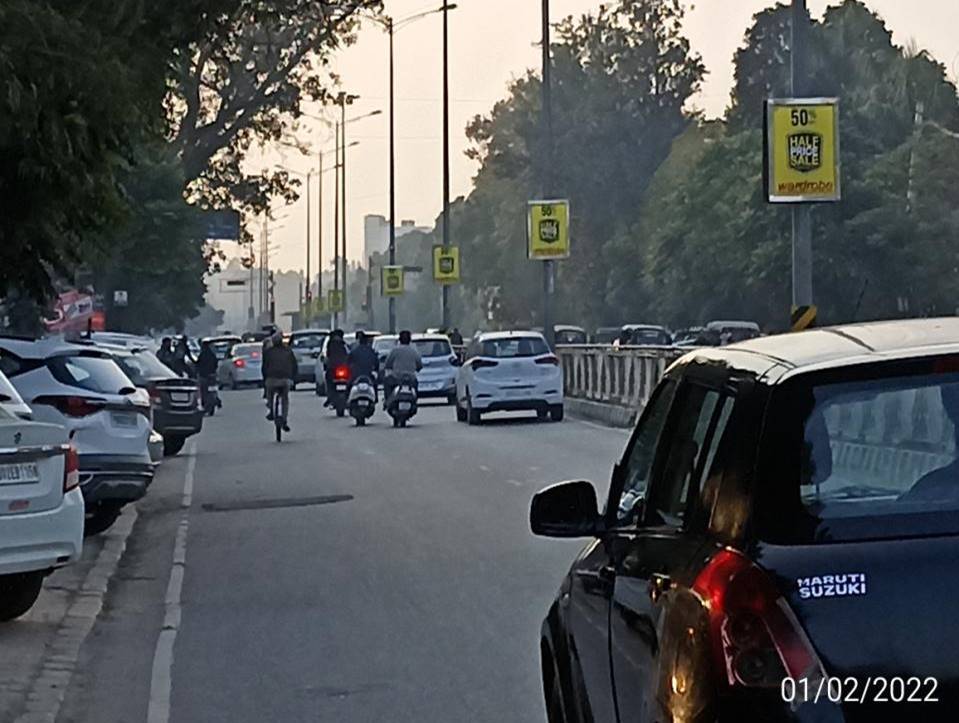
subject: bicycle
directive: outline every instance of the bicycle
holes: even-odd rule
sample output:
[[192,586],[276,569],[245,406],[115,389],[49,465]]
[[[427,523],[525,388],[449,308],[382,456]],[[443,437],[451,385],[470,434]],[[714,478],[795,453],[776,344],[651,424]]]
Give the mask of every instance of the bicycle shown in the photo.
[[282,415],[282,396],[279,390],[273,392],[273,406],[272,411],[275,428],[275,436],[276,442],[281,442],[282,440],[283,427],[285,423],[285,419]]

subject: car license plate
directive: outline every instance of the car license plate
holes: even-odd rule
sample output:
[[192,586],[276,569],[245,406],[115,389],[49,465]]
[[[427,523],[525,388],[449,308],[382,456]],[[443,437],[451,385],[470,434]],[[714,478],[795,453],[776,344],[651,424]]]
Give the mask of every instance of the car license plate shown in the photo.
[[526,395],[526,390],[507,390],[506,394],[508,398],[520,398]]
[[171,401],[178,403],[185,403],[189,402],[190,396],[189,392],[171,392]]
[[36,462],[26,462],[22,463],[0,464],[0,484],[21,484],[38,482],[40,479],[38,466]]
[[404,412],[410,411],[411,407],[411,403],[407,402],[399,402],[398,407],[399,411]]
[[112,412],[111,418],[114,425],[118,427],[129,428],[135,428],[137,425],[137,414],[132,412]]
[[345,392],[347,388],[348,387],[344,384],[337,384],[336,383],[335,388],[337,392]]

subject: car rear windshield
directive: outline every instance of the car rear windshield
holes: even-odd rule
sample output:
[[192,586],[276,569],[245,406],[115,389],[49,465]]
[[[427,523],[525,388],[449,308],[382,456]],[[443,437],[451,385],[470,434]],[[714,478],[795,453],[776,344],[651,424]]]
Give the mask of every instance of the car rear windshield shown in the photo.
[[940,362],[923,362],[914,374],[903,374],[903,364],[884,365],[874,370],[827,374],[807,383],[796,379],[774,395],[763,454],[766,461],[761,483],[774,492],[761,506],[767,535],[808,542],[959,533],[959,459],[956,441],[959,424],[959,374],[959,359]]
[[317,333],[318,334],[308,334],[293,336],[291,346],[295,349],[305,349],[312,350],[322,347],[326,335]]
[[259,357],[262,352],[262,344],[259,343],[255,344],[239,344],[233,347],[233,357],[243,357],[247,358],[254,357]]
[[452,355],[452,350],[449,342],[443,339],[436,340],[416,340],[412,343],[421,357],[440,357]]
[[176,378],[178,377],[151,352],[143,351],[125,356],[118,357],[117,362],[125,374],[138,386],[145,386],[148,381],[159,379]]
[[223,359],[234,345],[238,342],[234,340],[220,340],[210,342],[210,346],[218,359]]
[[652,344],[657,345],[668,344],[670,340],[668,336],[663,330],[657,329],[634,329],[630,331],[631,343],[635,345]]
[[55,379],[63,384],[103,394],[118,394],[133,387],[130,379],[111,358],[95,356],[56,356],[47,360],[47,365]]
[[514,337],[484,340],[481,344],[480,352],[481,356],[497,358],[506,358],[540,356],[549,353],[549,348],[541,337],[531,337]]

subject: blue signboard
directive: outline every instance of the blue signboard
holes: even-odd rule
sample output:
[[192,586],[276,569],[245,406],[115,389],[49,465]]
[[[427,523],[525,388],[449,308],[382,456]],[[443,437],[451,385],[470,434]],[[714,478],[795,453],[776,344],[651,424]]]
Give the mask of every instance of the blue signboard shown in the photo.
[[228,209],[226,210],[206,211],[206,238],[209,240],[229,240],[238,241],[240,237],[240,215],[239,211]]

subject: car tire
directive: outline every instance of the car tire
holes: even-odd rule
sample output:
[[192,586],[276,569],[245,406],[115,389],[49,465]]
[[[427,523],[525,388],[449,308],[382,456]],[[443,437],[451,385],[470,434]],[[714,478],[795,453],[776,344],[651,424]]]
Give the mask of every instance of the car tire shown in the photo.
[[169,457],[176,456],[182,449],[187,438],[180,436],[166,435],[163,439],[164,444],[163,449],[163,453],[165,457]]
[[88,509],[85,516],[84,529],[84,537],[88,537],[99,534],[107,530],[115,523],[122,511],[122,504],[118,503],[99,503],[92,506],[92,509]]
[[6,622],[19,617],[29,611],[38,598],[42,587],[43,573],[39,572],[28,572],[0,576],[0,622]]
[[467,396],[467,423],[472,426],[481,424],[481,413],[472,406],[471,398]]
[[562,422],[564,418],[564,407],[561,403],[560,405],[553,405],[550,409],[550,417],[553,422]]
[[[562,689],[559,675],[555,665],[551,659],[548,663],[549,673],[544,669],[544,693],[547,716],[548,723],[569,723],[569,718],[566,712],[562,697]],[[545,679],[547,675],[551,676],[549,680]]]
[[462,408],[457,400],[455,403],[456,418],[457,422],[467,422],[467,412]]
[[447,395],[447,404],[450,405],[456,405],[457,403],[457,397],[455,393],[454,393]]
[[230,383],[229,385],[231,390],[236,390],[239,388],[235,377],[231,375],[230,379]]
[[542,422],[546,421],[549,417],[549,408],[541,408],[536,411],[537,416],[537,420]]

